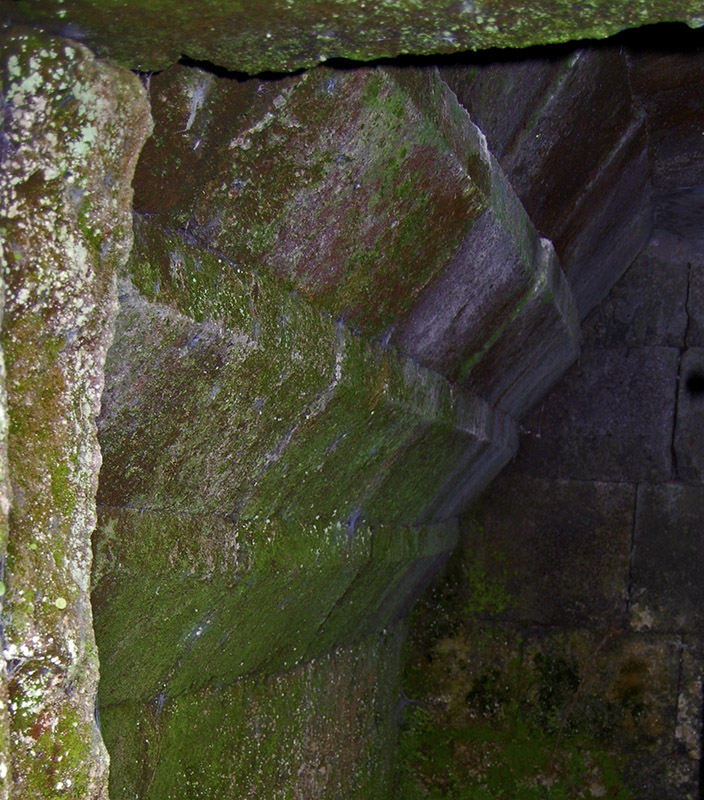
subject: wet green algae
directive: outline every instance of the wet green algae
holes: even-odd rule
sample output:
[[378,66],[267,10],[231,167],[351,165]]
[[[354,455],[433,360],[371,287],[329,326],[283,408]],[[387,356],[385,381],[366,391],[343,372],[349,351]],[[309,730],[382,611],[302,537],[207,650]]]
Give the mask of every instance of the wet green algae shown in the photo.
[[95,426],[114,299],[113,274],[130,247],[129,186],[140,143],[149,131],[149,120],[143,93],[134,75],[99,62],[83,47],[30,31],[14,31],[4,36],[2,82],[8,152],[2,178],[5,301],[2,341],[7,380],[8,445],[7,458],[13,498],[9,509],[7,556],[4,560],[3,651],[6,667],[9,741],[0,759],[4,797],[11,779],[13,798],[92,797],[105,789],[107,759],[92,716],[98,668],[89,607],[90,534],[95,517],[94,502],[99,458]]
[[527,7],[512,0],[439,0],[422,4],[415,0],[381,0],[372,4],[350,0],[258,1],[244,4],[239,0],[209,0],[197,3],[172,0],[129,1],[119,0],[44,0],[40,3],[17,0],[10,11],[17,18],[43,23],[60,32],[71,30],[85,39],[90,46],[135,70],[161,70],[178,60],[183,54],[242,72],[289,71],[312,66],[331,58],[364,60],[396,56],[403,53],[432,54],[501,47],[526,47],[531,45],[610,36],[623,29],[657,22],[681,20],[695,26],[703,23],[700,4],[691,0],[641,0],[637,2],[594,0],[577,5],[566,0],[542,0]]

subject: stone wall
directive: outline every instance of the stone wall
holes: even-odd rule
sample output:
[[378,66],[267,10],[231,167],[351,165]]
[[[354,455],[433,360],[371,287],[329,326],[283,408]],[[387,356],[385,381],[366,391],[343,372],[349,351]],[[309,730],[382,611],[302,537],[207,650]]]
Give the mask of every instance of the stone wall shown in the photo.
[[[652,231],[651,171],[669,157],[646,120],[652,72],[619,46],[592,47],[493,67],[330,64],[293,75],[249,77],[190,60],[139,77],[95,56],[69,34],[138,67],[174,62],[173,28],[164,42],[130,12],[15,2],[1,20],[50,19],[59,37],[28,27],[4,32],[2,59],[3,413],[0,417],[3,697],[0,719],[0,787],[5,798],[107,798],[108,747],[111,798],[396,796],[396,732],[408,699],[398,689],[408,610],[462,538],[460,591],[473,625],[490,616],[481,649],[451,638],[444,655],[472,654],[470,693],[484,716],[515,705],[526,693],[553,751],[543,775],[549,788],[569,769],[611,791],[622,753],[606,735],[664,750],[681,746],[677,787],[689,792],[694,780],[698,675],[689,614],[672,619],[666,576],[650,569],[663,553],[662,525],[696,531],[699,473],[698,256],[662,272],[667,292],[648,289],[657,254],[628,273],[618,315],[598,307],[580,364],[618,436],[601,435],[605,424],[570,378],[543,407],[556,409],[550,421],[524,422],[536,441],[494,491],[514,500],[495,507],[485,497],[458,529],[458,519],[517,451],[519,420],[540,401],[580,353],[580,321],[623,273]],[[616,649],[600,676],[613,705],[605,718],[598,701],[587,706],[592,739],[578,768],[566,744],[587,686],[581,667]],[[457,747],[484,770],[482,753],[529,742],[536,728],[498,728]],[[518,468],[533,489],[559,499],[566,541],[551,539],[550,511],[510,487]],[[284,26],[275,38],[282,62],[256,44],[268,67],[315,63],[326,54],[287,51]],[[216,41],[189,29],[199,43],[177,51],[254,69],[250,54],[232,63]],[[464,10],[496,44],[511,16],[486,17],[470,3]],[[638,315],[637,346],[615,346],[622,315]],[[689,314],[649,317],[686,286]],[[402,756],[405,764],[429,732],[427,714]],[[619,425],[612,404],[636,409],[639,423]],[[491,680],[510,687],[509,675],[529,679],[496,700]],[[119,31],[126,21],[137,36],[105,39],[104,23]],[[564,577],[577,573],[593,576],[589,592]],[[676,411],[665,386],[681,374]],[[596,565],[583,536],[603,543]],[[217,20],[208,5],[198,10],[205,28]],[[572,30],[593,31],[588,20],[575,17]],[[651,764],[630,759],[634,777]],[[398,32],[392,48],[415,46]],[[632,549],[629,523],[645,543]],[[503,536],[508,560],[496,565]],[[519,633],[527,621],[540,633]]]
[[[406,676],[406,692],[420,703],[403,738],[410,755],[406,778],[411,786],[456,783],[479,787],[544,787],[555,795],[682,799],[699,797],[702,718],[701,536],[703,488],[699,459],[702,418],[700,311],[695,289],[703,257],[702,239],[688,238],[661,228],[606,298],[584,321],[584,351],[556,388],[523,420],[520,453],[460,523],[461,546],[445,579],[423,603],[412,633],[415,646]],[[442,776],[422,767],[418,757],[444,739],[434,759],[450,758],[453,767]]]

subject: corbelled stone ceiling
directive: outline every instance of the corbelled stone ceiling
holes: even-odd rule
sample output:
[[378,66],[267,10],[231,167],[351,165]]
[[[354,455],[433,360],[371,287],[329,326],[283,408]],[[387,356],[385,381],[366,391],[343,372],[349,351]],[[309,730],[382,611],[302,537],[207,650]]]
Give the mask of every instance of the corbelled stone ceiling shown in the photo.
[[[511,2],[507,0],[242,2],[238,0],[2,0],[2,236],[3,292],[0,446],[3,680],[0,713],[0,800],[129,800],[317,798],[699,798],[704,630],[696,606],[701,549],[704,316],[704,13],[699,2]],[[431,583],[414,618],[408,612]]]

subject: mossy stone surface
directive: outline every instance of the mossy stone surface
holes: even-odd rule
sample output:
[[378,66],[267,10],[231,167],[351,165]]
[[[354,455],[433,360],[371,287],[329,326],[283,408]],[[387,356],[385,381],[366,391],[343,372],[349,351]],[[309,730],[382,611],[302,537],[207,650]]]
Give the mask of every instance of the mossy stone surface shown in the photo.
[[445,265],[488,202],[487,161],[478,132],[436,70],[365,67],[354,69],[321,68],[279,80],[256,79],[237,81],[179,65],[149,79],[157,129],[141,160],[136,179],[136,211],[157,216],[163,226],[184,231],[192,240],[226,258],[239,269],[255,269],[277,274],[302,296],[367,336],[383,336],[411,307],[421,291]]
[[115,308],[114,275],[131,246],[130,183],[139,149],[151,126],[144,91],[134,74],[98,60],[83,46],[29,30],[12,30],[2,39],[2,87],[4,114],[4,161],[0,187],[3,217],[5,303],[2,330],[9,426],[7,457],[12,494],[3,604],[3,655],[7,664],[12,765],[2,762],[2,781],[12,774],[12,798],[106,798],[107,757],[93,716],[98,669],[89,598],[90,538],[95,521],[95,498],[100,460],[95,424],[102,388],[103,368]]
[[146,800],[179,800],[183,797],[214,800],[233,795],[243,798],[331,798],[351,797],[375,800],[390,798],[398,693],[398,673],[405,628],[398,626],[300,666],[265,678],[250,678],[177,696],[159,695],[148,703],[129,702],[101,709],[101,719],[111,757],[110,791],[112,800],[124,800],[138,796]]
[[16,19],[27,19],[85,40],[90,46],[135,70],[162,70],[184,55],[243,72],[288,71],[311,66],[330,58],[365,60],[407,53],[445,53],[492,47],[526,47],[534,44],[610,36],[623,29],[656,22],[681,20],[695,26],[703,24],[700,4],[694,0],[640,0],[636,2],[596,0],[577,5],[566,0],[543,0],[528,7],[513,0],[434,0],[421,5],[415,0],[381,0],[375,3],[360,3],[347,0],[316,0],[243,3],[239,0],[206,0],[202,2],[175,0],[76,0],[68,4],[60,0],[14,0],[9,13]]

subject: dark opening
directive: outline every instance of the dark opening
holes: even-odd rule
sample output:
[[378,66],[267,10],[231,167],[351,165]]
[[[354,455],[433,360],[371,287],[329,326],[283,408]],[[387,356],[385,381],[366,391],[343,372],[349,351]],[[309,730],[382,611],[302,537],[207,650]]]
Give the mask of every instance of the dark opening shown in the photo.
[[689,374],[686,381],[686,388],[689,393],[694,396],[700,396],[704,394],[704,372],[700,371],[694,371]]

